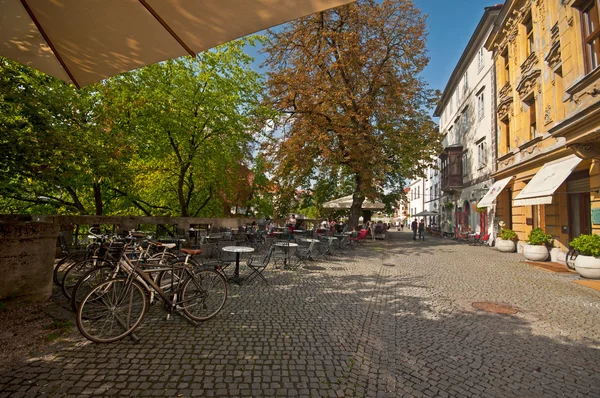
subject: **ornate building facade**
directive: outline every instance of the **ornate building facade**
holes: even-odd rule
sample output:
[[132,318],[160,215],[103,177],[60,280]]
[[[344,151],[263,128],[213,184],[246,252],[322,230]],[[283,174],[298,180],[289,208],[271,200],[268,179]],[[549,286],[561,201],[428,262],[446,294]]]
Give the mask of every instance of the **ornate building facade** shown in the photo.
[[440,214],[439,224],[443,233],[454,233],[462,235],[477,233],[483,235],[492,232],[493,224],[489,222],[493,217],[493,206],[489,211],[478,208],[478,203],[492,184],[492,175],[494,164],[493,149],[495,145],[494,67],[492,53],[483,47],[492,31],[502,6],[485,7],[483,15],[463,53],[452,73],[442,95],[441,100],[434,112],[434,116],[439,117],[439,127],[444,136],[443,143],[444,151],[439,156],[439,189],[434,188],[437,203],[436,208]]
[[555,238],[554,259],[560,259],[570,240],[583,233],[600,232],[600,224],[594,224],[596,208],[600,208],[600,71],[600,0],[508,0],[502,7],[493,31],[486,43],[486,49],[493,51],[495,65],[497,138],[494,150],[496,154],[495,190],[489,197],[496,208],[496,222],[503,221],[519,235],[520,242],[525,242],[532,228],[540,227]]

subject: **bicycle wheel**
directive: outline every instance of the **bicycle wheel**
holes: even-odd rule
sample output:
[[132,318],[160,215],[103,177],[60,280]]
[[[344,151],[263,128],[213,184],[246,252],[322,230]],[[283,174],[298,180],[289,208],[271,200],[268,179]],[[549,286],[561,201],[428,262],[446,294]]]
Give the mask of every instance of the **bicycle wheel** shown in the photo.
[[103,265],[89,271],[80,278],[72,290],[71,297],[71,305],[74,312],[76,313],[79,306],[83,300],[89,293],[94,288],[101,283],[107,280],[112,279],[117,277],[117,272],[116,267],[108,265]]
[[113,263],[99,258],[93,257],[74,264],[66,270],[63,276],[61,286],[64,294],[69,301],[74,287],[82,276],[91,270],[103,266],[109,266],[114,267]]
[[[185,270],[186,264],[184,261],[172,263],[172,269],[161,271],[156,278],[155,281],[160,288],[165,292],[173,291],[173,289],[178,290],[182,286],[182,282],[188,276]],[[193,260],[188,259],[188,264],[192,264],[195,269],[200,269],[200,265]]]
[[114,342],[132,333],[141,323],[147,308],[147,301],[146,290],[138,281],[125,278],[116,278],[104,282],[92,289],[84,299],[78,309],[76,319],[78,328],[84,337],[94,342],[103,343]]
[[66,270],[74,264],[83,260],[87,257],[87,252],[82,252],[80,253],[75,253],[68,255],[60,260],[55,266],[53,272],[53,278],[54,282],[57,286],[62,287],[62,279]]
[[205,269],[203,270],[194,270],[188,278],[183,284],[181,298],[178,304],[186,315],[192,319],[198,321],[202,321],[207,320],[215,316],[223,307],[226,301],[228,292],[228,287],[226,279],[218,272],[211,269]]

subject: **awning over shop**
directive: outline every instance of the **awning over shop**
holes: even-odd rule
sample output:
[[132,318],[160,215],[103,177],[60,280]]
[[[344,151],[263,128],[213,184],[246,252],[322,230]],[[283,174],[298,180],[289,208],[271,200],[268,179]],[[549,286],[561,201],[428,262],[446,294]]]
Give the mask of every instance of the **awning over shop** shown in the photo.
[[514,205],[518,206],[548,204],[552,204],[552,197],[557,188],[561,185],[572,172],[582,159],[572,154],[571,156],[545,164],[537,173],[520,193],[515,198]]
[[505,188],[508,183],[513,177],[509,177],[495,182],[489,190],[484,196],[477,204],[477,207],[484,208],[482,207],[487,207],[491,206],[501,191]]

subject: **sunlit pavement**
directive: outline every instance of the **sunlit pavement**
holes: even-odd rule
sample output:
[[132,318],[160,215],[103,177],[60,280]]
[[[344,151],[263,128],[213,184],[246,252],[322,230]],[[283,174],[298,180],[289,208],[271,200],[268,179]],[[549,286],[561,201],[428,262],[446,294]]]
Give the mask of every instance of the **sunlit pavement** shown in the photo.
[[[157,396],[180,397],[196,396],[367,397],[427,397],[431,396],[486,397],[600,397],[600,292],[573,283],[578,275],[552,273],[521,263],[521,254],[502,254],[489,247],[476,247],[434,237],[413,242],[411,232],[391,232],[387,241],[368,241],[360,248],[297,271],[271,270],[265,273],[271,284],[232,285],[226,309],[215,318],[195,329],[179,316],[167,322],[159,306],[152,307],[138,331],[139,343],[128,340],[102,346],[79,339],[50,356],[30,359],[0,374],[0,397],[41,396]],[[519,310],[515,315],[502,315],[474,309],[473,302],[491,302]]]

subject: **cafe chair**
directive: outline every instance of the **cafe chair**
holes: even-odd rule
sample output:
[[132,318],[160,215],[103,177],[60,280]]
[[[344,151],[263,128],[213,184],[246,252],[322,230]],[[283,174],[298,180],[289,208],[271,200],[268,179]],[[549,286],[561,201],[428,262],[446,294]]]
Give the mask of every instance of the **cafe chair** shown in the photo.
[[251,256],[248,257],[246,265],[251,269],[251,273],[246,280],[247,283],[250,283],[254,278],[259,277],[265,282],[265,284],[269,285],[268,281],[263,274],[268,265],[271,260],[272,253],[275,246],[271,246],[271,249],[268,250],[266,254],[261,256],[257,255]]

